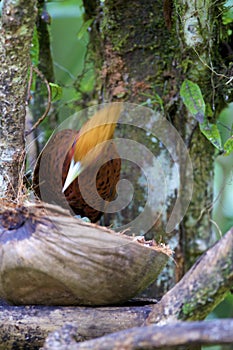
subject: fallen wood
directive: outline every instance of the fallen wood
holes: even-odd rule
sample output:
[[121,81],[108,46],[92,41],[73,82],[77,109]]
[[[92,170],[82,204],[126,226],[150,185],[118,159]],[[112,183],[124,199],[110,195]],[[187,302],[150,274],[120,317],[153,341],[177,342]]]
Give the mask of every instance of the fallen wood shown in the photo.
[[[232,287],[233,265],[233,228],[224,237],[206,252],[186,274],[180,282],[164,296],[158,304],[152,306],[134,307],[108,307],[104,308],[68,307],[13,307],[5,306],[1,307],[1,336],[4,349],[10,348],[13,343],[23,348],[27,343],[27,348],[35,348],[42,345],[49,332],[56,331],[56,340],[59,344],[62,333],[67,341],[74,340],[81,341],[102,336],[113,332],[137,326],[134,334],[152,330],[150,323],[165,324],[179,320],[203,319]],[[32,220],[32,216],[28,215],[31,220],[21,221],[33,226],[37,221],[40,228],[44,226],[42,238],[47,247],[52,243],[56,253],[56,259],[62,251],[66,259],[68,252],[76,252],[74,244],[77,240],[74,233],[70,243],[71,234],[62,236],[65,245],[55,245],[56,240],[52,240],[54,230],[61,235],[61,230],[64,225],[74,230],[74,220],[65,214],[58,211],[57,216],[46,215],[46,219],[41,215],[40,220]],[[93,236],[100,238],[102,250],[104,242],[105,256],[109,251],[109,240],[99,236],[100,231],[110,234],[109,230],[91,224],[77,223],[81,227],[85,227],[85,236],[79,236],[79,243],[78,247],[82,247],[83,242],[88,242],[88,247],[92,249],[99,249],[99,239],[93,240]],[[8,239],[12,233],[3,230],[1,236],[2,244],[5,250],[1,257],[2,262],[6,261],[4,254],[12,250],[15,255],[11,254],[18,263],[14,265],[16,269],[21,263],[18,253],[23,251],[23,246],[20,250],[14,249],[18,239]],[[126,254],[125,248],[128,248],[128,244],[145,249],[153,254],[153,249],[143,246],[140,242],[131,241],[129,237],[124,237],[120,234],[114,234],[112,242],[118,243],[118,239],[127,239],[127,245],[115,245],[115,250],[119,249]],[[122,269],[118,281],[124,280],[124,274],[128,273],[127,279],[130,275],[130,266],[124,263],[128,260],[127,256],[123,261]],[[9,225],[12,231],[17,230],[19,222],[15,222],[15,215],[7,216]],[[1,293],[9,281],[8,269],[6,275],[2,272],[0,281]],[[99,349],[104,349],[100,339],[95,339],[96,346],[100,345]],[[12,291],[17,295],[18,291],[13,289],[14,279],[10,278]],[[52,234],[46,230],[49,220],[52,230]],[[21,284],[21,292],[27,290],[27,284]],[[114,345],[114,333],[112,337],[103,340],[108,342],[112,340]],[[22,278],[15,273],[14,277],[18,282]],[[119,349],[124,349],[124,343],[119,342]],[[71,345],[86,347],[85,343],[76,344]],[[130,343],[132,337],[129,332],[129,346],[135,346]],[[68,325],[62,331],[58,331],[64,324]],[[41,240],[37,235],[33,234],[33,239]],[[38,250],[33,250],[33,255],[38,256]],[[44,260],[40,260],[39,266],[43,266]],[[59,226],[61,215],[63,226]],[[92,254],[86,261],[93,260]],[[96,263],[94,272],[99,271]],[[5,267],[3,262],[1,268],[3,272]],[[117,333],[121,338],[125,333]],[[134,277],[138,276],[136,268]],[[70,248],[64,251],[64,246]],[[149,328],[141,326],[147,324]],[[107,260],[110,265],[112,260]],[[220,337],[221,342],[225,339]],[[70,346],[66,349],[72,350]],[[115,349],[111,344],[110,348]],[[32,208],[37,210],[37,206]],[[20,226],[25,228],[25,224]],[[164,251],[162,256],[166,255]]]
[[68,211],[64,210],[57,206],[45,204],[31,204],[21,207],[0,207],[0,297],[10,303],[17,305],[39,304],[44,305],[106,305],[122,303],[134,297],[154,281],[170,256],[171,251],[162,245],[151,244],[125,235],[97,225],[84,222],[71,216]]
[[49,335],[42,350],[98,350],[122,350],[175,349],[190,349],[197,350],[197,346],[204,345],[233,344],[233,320],[223,320],[206,321],[192,322],[179,322],[161,326],[154,325],[143,327],[136,327],[99,338],[88,341],[80,342],[79,333],[79,325],[74,326],[67,325],[54,333]]
[[152,305],[138,306],[133,306],[131,303],[131,306],[111,307],[100,307],[96,308],[86,307],[71,307],[21,306],[0,306],[0,350],[12,349],[14,343],[14,348],[21,349],[38,349],[43,346],[45,340],[50,332],[58,331],[63,325],[67,324],[78,325],[79,340],[84,340],[96,338],[111,333],[126,329],[132,327],[141,326],[145,321],[149,313],[152,309]]

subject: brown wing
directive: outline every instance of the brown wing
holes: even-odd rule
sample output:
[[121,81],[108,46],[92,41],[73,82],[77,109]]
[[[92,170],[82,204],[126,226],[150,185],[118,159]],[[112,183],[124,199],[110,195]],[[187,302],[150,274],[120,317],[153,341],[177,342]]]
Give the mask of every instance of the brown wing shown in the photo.
[[[115,146],[112,141],[105,151],[105,155],[111,160],[102,165],[98,171],[98,163],[102,156],[91,166],[84,170],[82,174],[73,182],[63,194],[62,189],[70,165],[71,157],[68,151],[78,133],[73,130],[63,130],[52,136],[42,151],[36,163],[33,178],[33,188],[36,195],[41,199],[46,202],[57,204],[69,210],[75,214],[88,217],[93,222],[98,221],[104,211],[105,205],[101,199],[105,201],[111,201],[115,198],[116,192],[116,186],[120,176],[121,162]],[[88,193],[88,204],[81,193]],[[79,182],[81,185],[81,192],[79,187]],[[95,191],[97,188],[98,196]]]
[[[116,186],[120,178],[121,162],[115,146],[113,142],[111,142],[108,147],[105,155],[111,160],[102,165],[98,171],[98,166],[100,159],[96,160],[96,163],[86,169],[82,173],[68,188],[65,192],[66,198],[71,208],[75,214],[88,217],[93,223],[99,220],[103,213],[106,205],[103,201],[112,201],[116,195]],[[63,174],[63,183],[65,180],[69,166],[67,159],[64,163]]]
[[34,169],[33,180],[33,188],[36,195],[41,199],[46,202],[53,203],[60,205],[66,208],[68,207],[65,198],[64,194],[62,192],[62,171],[64,160],[71,145],[73,141],[77,134],[77,131],[67,129],[59,132],[52,136],[40,154],[38,158]]

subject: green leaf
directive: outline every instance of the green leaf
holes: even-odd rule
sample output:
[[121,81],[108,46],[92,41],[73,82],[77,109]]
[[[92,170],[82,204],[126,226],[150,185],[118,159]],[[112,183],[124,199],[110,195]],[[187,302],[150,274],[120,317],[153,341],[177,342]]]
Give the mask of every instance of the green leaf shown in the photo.
[[228,156],[229,155],[233,152],[233,135],[225,142],[224,147],[225,154],[224,152],[224,154]]
[[198,84],[192,82],[192,81],[185,79],[187,80],[184,80],[181,86],[180,93],[181,96],[185,105],[189,111],[195,118],[199,123],[203,123],[204,122],[205,110],[205,103],[200,89],[198,85]]
[[51,98],[53,102],[61,99],[62,93],[62,88],[58,85],[53,83],[49,83],[51,90]]
[[214,114],[212,109],[209,103],[206,104],[205,112],[205,116],[209,118],[212,118]]
[[82,25],[79,31],[78,32],[77,37],[80,41],[86,33],[88,29],[91,25],[92,24],[94,19],[90,19],[88,20],[82,24]]
[[222,151],[223,150],[222,146],[221,137],[218,129],[216,125],[214,124],[212,124],[207,121],[203,122],[205,123],[198,124],[200,125],[200,129],[201,131],[210,142],[218,149]]

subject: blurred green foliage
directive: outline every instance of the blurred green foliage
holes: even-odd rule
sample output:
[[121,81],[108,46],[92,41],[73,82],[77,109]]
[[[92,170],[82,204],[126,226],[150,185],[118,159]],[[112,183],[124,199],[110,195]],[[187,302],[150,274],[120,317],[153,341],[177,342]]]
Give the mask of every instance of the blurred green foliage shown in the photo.
[[[74,87],[77,77],[82,76],[83,74],[85,59],[87,51],[87,46],[89,42],[88,26],[84,27],[83,16],[84,11],[81,0],[66,0],[64,1],[52,1],[46,4],[46,9],[51,17],[50,31],[51,39],[51,49],[53,58],[55,78],[58,85],[62,87],[62,96],[58,103],[57,101],[58,108],[59,122],[61,122],[73,113],[76,110],[74,104],[82,98],[81,92],[91,90],[93,86],[93,74],[89,78],[87,73],[85,79],[82,80],[81,91],[77,91]],[[83,34],[80,36],[80,31]]]
[[224,5],[224,11],[222,16],[223,24],[225,24],[225,25],[233,22],[233,0],[227,0]]
[[[233,226],[233,152],[228,156],[221,155],[216,158],[215,167],[214,197],[215,198],[214,205],[213,217],[217,224],[222,234],[228,230],[229,228]],[[232,135],[233,123],[233,103],[229,103],[229,105],[221,112],[217,122],[221,137],[224,142]]]

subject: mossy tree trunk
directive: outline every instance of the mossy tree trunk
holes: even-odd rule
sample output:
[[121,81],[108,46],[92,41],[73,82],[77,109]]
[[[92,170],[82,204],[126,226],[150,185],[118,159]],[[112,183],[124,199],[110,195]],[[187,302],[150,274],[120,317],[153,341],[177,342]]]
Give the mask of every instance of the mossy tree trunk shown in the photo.
[[30,63],[29,53],[31,45],[37,10],[35,1],[28,2],[23,0],[15,1],[5,0],[3,3],[0,25],[1,34],[0,39],[0,63],[1,67],[0,74],[0,113],[1,117],[0,130],[1,137],[0,140],[0,150],[1,154],[0,161],[0,197],[10,199],[15,201],[20,197],[22,188],[22,181],[24,172],[25,150],[24,128],[25,122],[27,91],[27,82]]
[[[219,54],[219,40],[218,36],[221,24],[221,8],[215,5],[214,1],[187,1],[177,0],[151,1],[134,0],[129,2],[108,0],[103,3],[101,7],[96,7],[90,12],[90,3],[84,0],[87,16],[96,16],[91,36],[92,47],[94,51],[97,73],[97,84],[102,92],[100,97],[101,101],[118,100],[140,104],[147,102],[147,106],[164,116],[174,125],[183,139],[191,157],[194,178],[192,199],[188,210],[182,222],[177,229],[168,234],[164,235],[164,229],[172,209],[170,199],[165,204],[165,216],[157,222],[151,232],[157,239],[162,235],[165,242],[170,244],[175,251],[176,267],[173,262],[163,276],[162,289],[159,293],[163,293],[173,285],[195,261],[197,257],[211,245],[216,239],[212,229],[210,208],[213,201],[213,170],[215,149],[201,133],[197,121],[189,114],[182,101],[179,91],[183,80],[188,78],[200,86],[206,104],[213,112],[213,121],[223,106],[222,86],[216,87],[215,81],[219,78],[210,67],[218,67],[218,73],[221,73],[221,58]],[[118,223],[124,224],[135,216],[145,194],[144,187],[137,183],[133,206],[125,210],[125,215],[119,216]],[[169,162],[163,165],[168,173],[172,173],[172,166]],[[190,174],[185,173],[185,166],[181,164],[182,168],[183,183]],[[175,181],[172,190],[173,198],[179,189]],[[129,179],[136,170],[132,164]],[[127,136],[127,129],[121,128],[120,132]],[[142,143],[143,136],[134,135]],[[155,183],[161,180],[155,178]]]
[[[45,0],[40,0],[37,2],[38,12],[36,23],[36,35],[37,45],[36,52],[33,63],[38,70],[34,72],[35,92],[32,92],[33,96],[30,102],[30,109],[32,116],[28,115],[27,122],[27,129],[30,129],[44,114],[50,102],[48,96],[48,88],[46,85],[55,81],[50,42],[49,25],[51,19],[45,7]],[[42,124],[42,127],[37,128],[31,133],[27,139],[28,149],[28,160],[31,168],[33,168],[35,164],[35,160],[39,154],[42,148],[42,144],[38,140],[40,134],[40,138],[43,130],[44,133],[43,138],[45,143],[57,124],[57,115],[53,104],[51,104],[48,113],[50,118],[45,118],[44,124]]]

